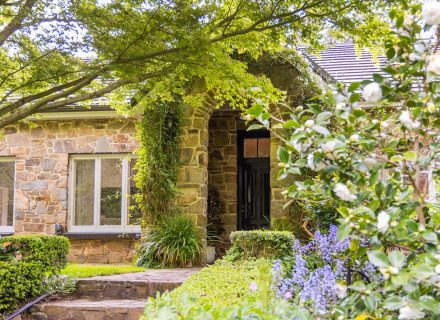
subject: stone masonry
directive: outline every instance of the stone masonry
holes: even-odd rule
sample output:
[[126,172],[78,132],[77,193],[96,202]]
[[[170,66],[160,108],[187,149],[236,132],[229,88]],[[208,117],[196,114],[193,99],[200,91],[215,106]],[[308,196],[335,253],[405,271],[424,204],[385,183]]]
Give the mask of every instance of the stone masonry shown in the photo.
[[222,206],[222,216],[227,236],[237,228],[237,130],[245,130],[245,126],[244,121],[240,120],[240,113],[237,111],[218,110],[213,113],[209,122],[209,163],[208,167],[209,175],[209,184],[217,189],[221,198]]
[[[117,119],[101,120],[42,121],[37,121],[31,125],[21,124],[4,128],[4,137],[0,143],[0,156],[15,157],[15,169],[16,173],[15,188],[15,234],[43,233],[55,234],[54,224],[61,224],[66,228],[67,224],[68,170],[70,154],[111,153],[131,153],[138,147],[135,130],[134,123],[128,120]],[[128,258],[128,250],[123,256]]]
[[97,263],[120,264],[132,263],[135,253],[135,240],[124,239],[94,240],[88,240],[70,239],[71,247],[68,259],[70,262],[77,263]]

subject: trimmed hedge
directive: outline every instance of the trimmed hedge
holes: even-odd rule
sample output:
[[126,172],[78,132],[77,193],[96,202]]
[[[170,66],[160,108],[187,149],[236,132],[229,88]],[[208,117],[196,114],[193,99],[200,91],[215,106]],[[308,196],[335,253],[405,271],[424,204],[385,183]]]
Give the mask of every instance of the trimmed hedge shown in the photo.
[[276,231],[255,230],[251,231],[238,231],[232,232],[230,238],[233,246],[227,251],[227,259],[233,260],[254,258],[277,259],[283,259],[292,256],[292,249],[295,242],[295,238],[291,232],[285,231]]
[[[272,264],[271,260],[259,259],[261,260],[241,261],[236,263],[228,261],[220,260],[213,265],[204,268],[199,272],[193,275],[180,286],[168,294],[172,299],[174,304],[178,305],[183,296],[196,300],[198,305],[202,306],[206,303],[211,303],[220,306],[229,306],[239,304],[245,296],[251,294],[249,288],[251,283],[262,281],[261,276],[268,277],[265,281],[269,281],[273,278],[270,272]],[[266,272],[261,272],[262,268]]]
[[70,246],[67,238],[58,236],[36,235],[27,235],[23,236],[12,236],[0,238],[0,313],[4,313],[14,309],[17,305],[26,300],[34,297],[42,293],[44,289],[44,281],[46,277],[58,273],[67,264],[67,256]]

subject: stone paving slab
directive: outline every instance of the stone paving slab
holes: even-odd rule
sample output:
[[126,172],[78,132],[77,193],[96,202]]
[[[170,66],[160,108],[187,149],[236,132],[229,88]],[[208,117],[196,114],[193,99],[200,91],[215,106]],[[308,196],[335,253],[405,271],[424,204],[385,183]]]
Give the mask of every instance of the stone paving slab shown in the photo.
[[44,319],[51,320],[99,320],[103,319],[126,320],[138,320],[143,313],[144,308],[148,300],[147,299],[137,300],[113,300],[93,301],[85,299],[80,299],[76,300],[65,300],[46,303],[39,308],[38,313],[45,316]]
[[153,269],[142,272],[122,274],[105,276],[98,276],[87,278],[81,279],[81,281],[93,280],[94,281],[98,280],[101,281],[136,282],[161,282],[182,283],[191,275],[198,272],[202,268],[177,268],[175,269]]
[[77,296],[96,300],[113,299],[145,299],[148,297],[155,296],[158,292],[162,293],[166,291],[171,291],[179,286],[190,276],[200,270],[199,268],[193,268],[189,269],[177,269],[149,270],[144,272],[114,275],[108,276],[100,276],[82,279],[79,280],[76,292]]

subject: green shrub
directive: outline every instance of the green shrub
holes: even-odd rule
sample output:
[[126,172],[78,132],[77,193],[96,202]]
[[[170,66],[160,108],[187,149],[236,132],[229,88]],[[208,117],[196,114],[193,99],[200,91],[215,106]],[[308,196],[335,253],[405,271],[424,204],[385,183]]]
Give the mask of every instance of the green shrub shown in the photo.
[[162,217],[155,222],[151,227],[147,235],[143,240],[138,249],[136,265],[149,268],[160,267],[182,267],[191,265],[198,257],[203,249],[203,242],[201,233],[191,218],[184,215],[175,214]]
[[[180,287],[173,291],[149,300],[145,310],[143,320],[186,319],[200,320],[209,319],[290,319],[306,320],[311,319],[307,312],[283,299],[275,298],[271,286],[272,282],[271,261],[260,259],[261,260],[242,261],[236,263],[220,260],[214,265],[203,269],[198,273],[192,276]],[[255,291],[251,291],[251,283],[253,283]]]
[[170,296],[174,301],[178,305],[182,296],[186,295],[192,299],[196,299],[200,306],[206,303],[210,303],[223,306],[230,306],[241,302],[244,296],[249,294],[249,287],[251,283],[259,281],[261,268],[269,270],[272,263],[268,260],[259,260],[243,261],[239,263],[234,263],[229,261],[219,260],[213,265],[205,268],[192,276],[179,287],[171,292]]
[[0,255],[1,259],[0,264],[0,313],[8,312],[24,301],[40,294],[45,290],[44,281],[46,277],[56,274],[65,266],[69,249],[69,241],[66,237],[39,235],[28,235],[24,236],[15,236],[5,237],[0,239]]
[[292,255],[292,250],[295,240],[295,239],[292,233],[287,231],[275,231],[256,230],[252,231],[237,231],[231,233],[231,237],[232,247],[228,250],[226,259],[233,260],[255,258],[278,259],[283,259]]

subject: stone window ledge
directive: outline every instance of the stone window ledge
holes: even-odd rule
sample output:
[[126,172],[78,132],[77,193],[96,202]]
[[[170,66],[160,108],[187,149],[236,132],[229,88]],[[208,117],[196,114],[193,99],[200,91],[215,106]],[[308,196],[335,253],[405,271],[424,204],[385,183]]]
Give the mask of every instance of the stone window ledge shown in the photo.
[[66,233],[62,233],[61,235],[66,237],[70,239],[93,240],[101,240],[122,239],[120,240],[134,239],[136,240],[141,238],[141,233],[130,233],[110,232],[106,233],[86,232],[68,232]]

